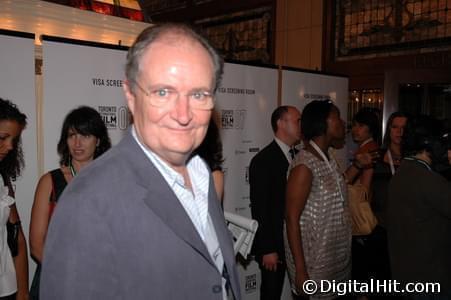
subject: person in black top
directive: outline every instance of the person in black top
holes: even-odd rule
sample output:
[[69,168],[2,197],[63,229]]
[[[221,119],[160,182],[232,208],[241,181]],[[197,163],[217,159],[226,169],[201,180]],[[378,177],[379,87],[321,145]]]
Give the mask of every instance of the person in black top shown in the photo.
[[372,198],[371,205],[372,209],[377,219],[378,223],[376,227],[373,231],[368,242],[368,248],[371,252],[374,259],[370,262],[374,267],[373,277],[380,279],[390,279],[391,277],[387,242],[386,221],[386,216],[388,197],[388,186],[390,181],[400,164],[403,155],[402,142],[406,125],[408,120],[408,116],[401,112],[395,112],[390,115],[386,125],[386,131],[383,139],[382,148],[380,151],[380,158],[374,165]]
[[82,106],[71,111],[66,117],[63,123],[61,134],[57,149],[60,156],[60,168],[51,171],[43,175],[40,179],[36,189],[34,202],[32,209],[30,227],[30,243],[31,255],[38,264],[38,266],[32,284],[29,297],[33,300],[39,299],[39,289],[40,267],[42,260],[45,239],[47,232],[49,222],[56,204],[65,187],[76,175],[83,168],[110,148],[111,144],[106,127],[99,113],[93,108],[86,106]]

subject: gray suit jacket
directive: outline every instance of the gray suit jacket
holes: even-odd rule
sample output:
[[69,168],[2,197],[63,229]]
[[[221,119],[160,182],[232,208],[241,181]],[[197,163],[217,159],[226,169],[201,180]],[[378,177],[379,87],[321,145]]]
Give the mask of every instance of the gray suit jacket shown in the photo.
[[[40,295],[42,300],[85,299],[222,299],[221,275],[215,266],[204,244],[186,212],[164,179],[136,142],[129,132],[120,143],[88,166],[75,178],[62,194],[48,230],[43,260]],[[209,195],[209,213],[213,221],[228,273],[231,289],[235,298],[240,299],[238,279],[232,242],[214,188],[210,184]]]

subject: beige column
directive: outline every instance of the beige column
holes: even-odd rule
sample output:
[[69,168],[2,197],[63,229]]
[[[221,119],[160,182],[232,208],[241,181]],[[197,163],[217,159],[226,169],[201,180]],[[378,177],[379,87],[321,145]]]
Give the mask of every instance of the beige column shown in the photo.
[[280,65],[307,69],[316,70],[321,70],[322,41],[323,19],[323,0],[277,0],[276,14],[275,51],[275,64]]

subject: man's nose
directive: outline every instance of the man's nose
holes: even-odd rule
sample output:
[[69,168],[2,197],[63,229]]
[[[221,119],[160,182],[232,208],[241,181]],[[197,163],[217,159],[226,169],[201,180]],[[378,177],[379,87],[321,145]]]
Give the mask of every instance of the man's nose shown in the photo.
[[187,96],[183,95],[179,95],[179,96],[172,111],[172,115],[173,117],[179,124],[184,125],[188,124],[191,120],[192,118],[192,110],[190,106],[189,98]]

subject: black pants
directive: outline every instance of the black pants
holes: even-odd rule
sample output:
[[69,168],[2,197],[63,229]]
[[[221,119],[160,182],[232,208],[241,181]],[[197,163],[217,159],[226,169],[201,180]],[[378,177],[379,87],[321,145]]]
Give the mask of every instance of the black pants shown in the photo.
[[366,281],[371,278],[378,279],[391,279],[391,275],[387,242],[387,235],[385,230],[382,226],[377,226],[370,235],[353,237],[352,246],[352,277],[357,280]]
[[[357,280],[360,282],[367,282],[371,279],[387,280],[391,279],[391,275],[386,231],[382,226],[377,225],[371,234],[366,236],[354,236],[352,242],[352,279]],[[389,299],[399,299],[399,295],[390,295],[381,293],[379,294],[372,294],[366,295],[370,300]]]
[[0,297],[0,300],[15,300],[16,298],[16,293],[13,294],[8,296]]
[[261,276],[260,299],[263,300],[275,300],[280,299],[282,293],[284,282],[286,267],[284,263],[277,265],[277,271],[270,271],[265,268],[260,264]]

